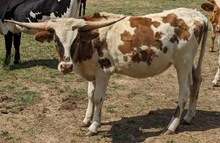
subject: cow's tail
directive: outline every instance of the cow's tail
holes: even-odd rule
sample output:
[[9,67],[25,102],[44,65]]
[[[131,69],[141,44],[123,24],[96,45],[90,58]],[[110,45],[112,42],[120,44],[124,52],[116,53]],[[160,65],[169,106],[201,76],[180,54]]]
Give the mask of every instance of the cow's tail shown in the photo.
[[199,77],[201,77],[202,67],[203,58],[205,53],[205,48],[207,39],[208,29],[208,24],[206,21],[204,24],[202,34],[203,32],[202,36],[201,47],[201,49],[199,57],[197,66],[195,70],[195,74]]

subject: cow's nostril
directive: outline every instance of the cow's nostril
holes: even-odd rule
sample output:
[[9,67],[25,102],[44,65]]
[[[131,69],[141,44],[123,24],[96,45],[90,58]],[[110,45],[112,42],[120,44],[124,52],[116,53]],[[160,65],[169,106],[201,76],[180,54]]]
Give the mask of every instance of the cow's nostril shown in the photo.
[[220,32],[220,26],[218,24],[216,27],[216,32]]
[[73,65],[71,63],[69,66],[69,69],[72,69],[73,67]]
[[62,63],[60,67],[63,68],[64,68],[64,65]]
[[73,66],[73,65],[71,65],[70,67],[72,70]]

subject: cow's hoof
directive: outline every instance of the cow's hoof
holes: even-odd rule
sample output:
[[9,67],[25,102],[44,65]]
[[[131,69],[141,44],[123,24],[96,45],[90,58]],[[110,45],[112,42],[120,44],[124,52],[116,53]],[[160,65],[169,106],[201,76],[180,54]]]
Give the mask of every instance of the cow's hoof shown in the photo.
[[86,134],[87,137],[96,135],[97,133],[98,132],[93,132],[89,130]]
[[170,135],[174,134],[174,131],[172,131],[168,129],[162,133],[165,135]]
[[214,49],[210,48],[209,51],[210,52],[215,52]]
[[215,82],[213,82],[210,86],[211,89],[214,89],[214,87],[220,87],[220,85],[218,83],[219,81]]
[[190,125],[192,123],[185,121],[187,120],[184,120],[180,123],[183,125]]
[[4,62],[3,66],[8,66],[10,63],[10,59],[6,59]]
[[81,127],[88,127],[92,124],[90,122],[86,124],[84,123],[81,124]]
[[182,125],[191,125],[193,120],[197,117],[194,115],[194,116],[190,118],[184,117],[184,118],[181,122]]
[[20,64],[20,61],[14,61],[14,64]]

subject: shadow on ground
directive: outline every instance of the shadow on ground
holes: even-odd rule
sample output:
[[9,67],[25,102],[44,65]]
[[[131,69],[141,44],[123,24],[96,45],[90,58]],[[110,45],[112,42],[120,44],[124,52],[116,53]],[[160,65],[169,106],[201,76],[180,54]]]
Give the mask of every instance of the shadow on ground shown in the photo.
[[[132,143],[144,141],[147,138],[155,136],[159,136],[164,130],[168,124],[175,110],[171,109],[164,109],[162,110],[158,110],[149,112],[147,115],[140,116],[136,116],[125,118],[120,119],[122,120],[111,122],[103,123],[103,125],[112,125],[112,127],[110,131],[105,134],[104,132],[104,137],[105,135],[112,138],[112,142],[115,143],[122,143],[127,142]],[[196,117],[190,125],[185,125],[181,124],[175,133],[179,133],[187,131],[191,132],[196,131],[204,131],[217,128],[220,128],[220,112],[212,111],[206,111],[198,110],[196,116]],[[185,111],[184,114],[185,116]]]
[[21,69],[29,68],[37,66],[44,66],[52,69],[56,69],[58,64],[57,60],[55,59],[41,59],[39,60],[32,60],[20,63],[21,64],[16,64],[16,65],[14,64],[9,66],[9,68],[10,70]]

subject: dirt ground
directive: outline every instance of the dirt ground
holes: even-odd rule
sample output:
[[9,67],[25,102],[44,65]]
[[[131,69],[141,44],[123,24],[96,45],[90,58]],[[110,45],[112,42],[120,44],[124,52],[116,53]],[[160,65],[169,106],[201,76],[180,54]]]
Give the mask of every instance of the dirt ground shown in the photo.
[[[56,81],[56,83],[25,82],[29,88],[40,91],[41,100],[33,104],[24,106],[16,103],[9,93],[0,96],[0,107],[1,111],[0,116],[0,143],[77,143],[81,142],[86,143],[95,142],[106,143],[104,142],[123,143],[141,142],[160,143],[216,143],[220,142],[220,87],[210,88],[210,84],[215,74],[217,65],[218,52],[210,53],[207,51],[204,59],[203,72],[203,81],[201,87],[197,109],[197,116],[190,125],[180,125],[176,133],[172,135],[160,135],[166,127],[174,112],[176,106],[178,89],[176,73],[174,68],[172,67],[164,73],[155,77],[144,79],[134,79],[129,77],[118,75],[114,75],[111,79],[108,89],[106,99],[104,103],[102,118],[102,124],[97,135],[92,137],[84,137],[87,129],[80,126],[84,117],[87,103],[86,93],[87,83],[82,79],[74,74],[68,75],[67,80],[62,79],[63,76],[51,77],[51,81]],[[76,90],[71,96],[67,96],[64,89],[69,87],[82,90]],[[1,83],[13,83],[13,79],[7,78]],[[21,83],[25,81],[18,79]]]

